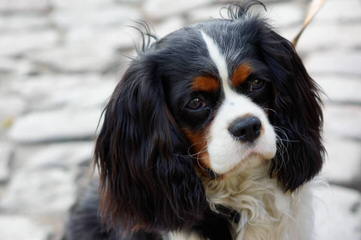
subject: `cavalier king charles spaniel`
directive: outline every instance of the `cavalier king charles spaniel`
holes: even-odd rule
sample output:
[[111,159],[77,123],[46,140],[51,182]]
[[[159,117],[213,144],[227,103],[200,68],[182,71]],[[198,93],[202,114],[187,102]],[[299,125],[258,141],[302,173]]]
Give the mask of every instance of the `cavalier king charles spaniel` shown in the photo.
[[278,34],[260,17],[250,13],[249,8],[258,1],[247,4],[231,6],[228,19],[214,19],[179,29],[145,47],[132,62],[115,89],[105,109],[103,123],[95,146],[95,161],[100,173],[99,179],[73,207],[67,229],[66,239],[71,240],[235,240],[308,240],[313,238],[312,179],[322,168],[324,148],[321,141],[322,115],[318,87],[308,74],[293,45]]

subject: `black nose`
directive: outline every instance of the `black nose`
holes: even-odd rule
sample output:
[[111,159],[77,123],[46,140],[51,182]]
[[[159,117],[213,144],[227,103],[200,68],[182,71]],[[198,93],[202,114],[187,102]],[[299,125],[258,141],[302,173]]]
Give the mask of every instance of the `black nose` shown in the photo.
[[261,130],[261,122],[259,118],[253,116],[251,117],[239,118],[233,121],[230,125],[228,129],[229,132],[236,138],[241,141],[248,142],[252,142],[258,137],[259,137]]

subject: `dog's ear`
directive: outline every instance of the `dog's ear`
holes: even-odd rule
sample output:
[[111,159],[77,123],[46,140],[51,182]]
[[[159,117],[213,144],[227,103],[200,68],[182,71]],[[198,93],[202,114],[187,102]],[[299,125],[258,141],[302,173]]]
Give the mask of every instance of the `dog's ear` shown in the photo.
[[283,186],[285,190],[293,191],[305,182],[311,179],[320,171],[323,162],[324,148],[321,142],[321,134],[323,118],[321,107],[321,101],[318,94],[319,90],[316,84],[308,74],[300,58],[291,43],[273,31],[270,31],[267,38],[263,40],[262,46],[264,59],[268,66],[274,79],[274,99],[273,108],[274,112],[271,112],[271,121],[275,128],[278,137],[276,157],[273,159],[270,171],[272,176],[276,177]]
[[100,170],[101,198],[101,214],[112,224],[119,224],[128,231],[135,231],[140,229],[149,231],[165,229],[169,230],[176,229],[192,223],[201,215],[207,205],[203,186],[193,167],[194,159],[187,154],[188,146],[174,119],[167,106],[161,77],[157,72],[157,64],[151,60],[149,56],[144,56],[139,60],[135,60],[128,69],[123,78],[117,86],[105,110],[104,121],[96,143],[95,155],[96,163]]

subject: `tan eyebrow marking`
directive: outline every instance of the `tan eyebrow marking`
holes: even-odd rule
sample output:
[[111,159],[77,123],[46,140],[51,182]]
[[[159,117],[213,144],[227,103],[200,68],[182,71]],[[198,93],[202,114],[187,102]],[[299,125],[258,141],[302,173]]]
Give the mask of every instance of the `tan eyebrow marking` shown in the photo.
[[232,75],[231,82],[232,80],[232,85],[235,87],[237,87],[246,81],[249,76],[250,75],[252,71],[252,67],[247,63],[246,63],[238,66],[235,70]]
[[220,84],[218,80],[216,78],[209,76],[199,76],[193,79],[192,88],[195,91],[205,91],[212,92],[216,91],[220,88]]

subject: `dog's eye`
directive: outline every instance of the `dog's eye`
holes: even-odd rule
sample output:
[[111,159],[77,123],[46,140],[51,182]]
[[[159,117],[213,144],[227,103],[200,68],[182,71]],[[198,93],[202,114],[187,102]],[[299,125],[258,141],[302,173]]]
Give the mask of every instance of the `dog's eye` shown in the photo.
[[205,101],[201,98],[200,97],[196,97],[192,99],[186,104],[186,106],[187,108],[193,110],[198,110],[205,107],[206,105]]
[[250,81],[249,86],[249,90],[250,92],[255,91],[262,89],[265,85],[265,81],[258,79],[254,79]]

